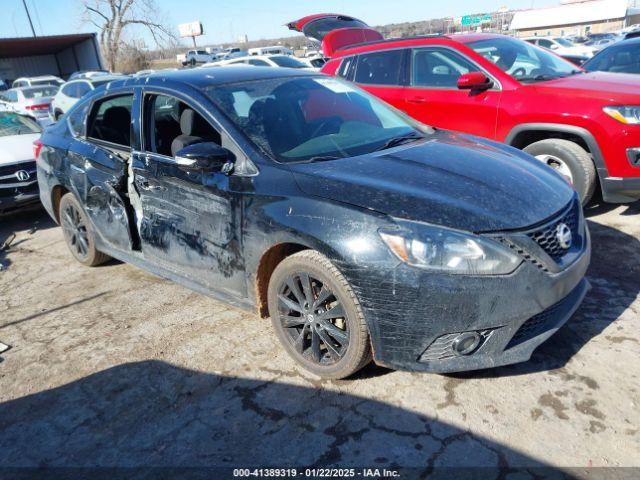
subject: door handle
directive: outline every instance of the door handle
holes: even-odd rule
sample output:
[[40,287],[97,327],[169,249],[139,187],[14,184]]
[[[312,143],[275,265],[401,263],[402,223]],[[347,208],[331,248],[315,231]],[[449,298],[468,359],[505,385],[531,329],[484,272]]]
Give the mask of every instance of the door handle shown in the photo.
[[420,96],[412,96],[414,97],[409,97],[407,100],[408,103],[421,104],[428,102],[426,101],[428,100],[424,97]]

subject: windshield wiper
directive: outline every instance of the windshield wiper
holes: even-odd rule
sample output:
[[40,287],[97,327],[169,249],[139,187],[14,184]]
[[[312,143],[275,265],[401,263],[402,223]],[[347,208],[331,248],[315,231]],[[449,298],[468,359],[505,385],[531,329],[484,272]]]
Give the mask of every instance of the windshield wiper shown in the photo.
[[412,132],[407,134],[391,138],[383,145],[375,150],[378,151],[383,150],[394,147],[406,142],[424,138],[423,136],[417,132]]
[[334,160],[343,158],[345,157],[343,157],[327,155],[325,156],[316,156],[312,157],[307,160],[309,162],[317,162]]

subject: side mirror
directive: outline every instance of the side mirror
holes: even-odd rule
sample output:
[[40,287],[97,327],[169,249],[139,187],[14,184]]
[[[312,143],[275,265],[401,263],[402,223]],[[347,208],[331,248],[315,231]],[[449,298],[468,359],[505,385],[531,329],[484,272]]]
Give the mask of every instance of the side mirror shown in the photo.
[[484,73],[480,72],[470,72],[459,76],[457,83],[458,89],[467,90],[474,90],[479,91],[490,89],[493,85],[492,80],[487,77]]
[[190,145],[183,148],[176,153],[175,160],[178,166],[185,171],[199,171],[214,172],[219,171],[228,175],[232,172],[234,163],[234,156],[232,152],[213,142],[203,142]]

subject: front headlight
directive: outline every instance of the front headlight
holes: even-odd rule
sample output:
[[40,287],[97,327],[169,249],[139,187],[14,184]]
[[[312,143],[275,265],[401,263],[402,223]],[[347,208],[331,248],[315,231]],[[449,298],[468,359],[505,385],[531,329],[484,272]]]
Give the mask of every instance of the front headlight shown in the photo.
[[473,275],[502,275],[512,273],[521,262],[521,258],[495,241],[475,235],[462,233],[439,227],[420,225],[420,234],[397,230],[383,229],[379,231],[381,238],[394,254],[401,260],[410,265],[421,268],[445,273]]
[[604,112],[611,117],[624,124],[635,125],[640,124],[640,106],[609,106],[602,108]]

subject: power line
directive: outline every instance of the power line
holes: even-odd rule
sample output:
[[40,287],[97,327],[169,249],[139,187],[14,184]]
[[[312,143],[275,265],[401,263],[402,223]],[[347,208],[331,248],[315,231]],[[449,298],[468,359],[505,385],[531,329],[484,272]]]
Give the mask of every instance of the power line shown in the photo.
[[34,27],[32,21],[26,2],[26,0],[22,0],[23,5],[26,12],[31,29],[33,37],[36,37],[36,35]]

